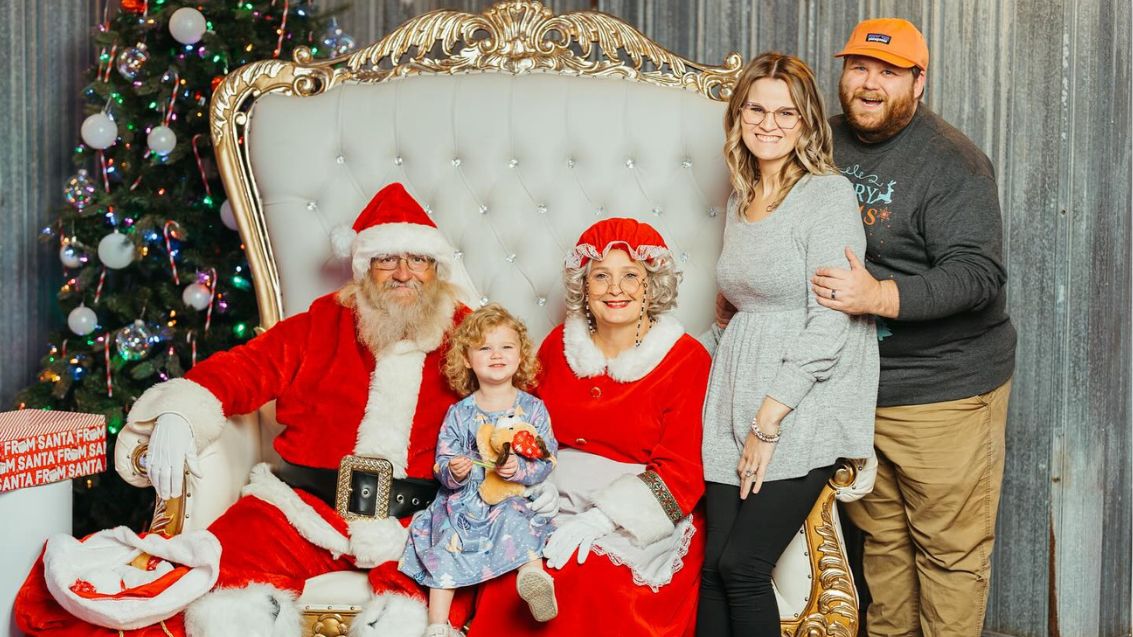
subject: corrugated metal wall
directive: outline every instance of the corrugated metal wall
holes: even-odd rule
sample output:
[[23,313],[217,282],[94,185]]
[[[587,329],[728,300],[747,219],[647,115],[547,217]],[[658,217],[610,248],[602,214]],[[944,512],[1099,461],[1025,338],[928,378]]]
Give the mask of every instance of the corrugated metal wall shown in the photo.
[[[739,0],[566,0],[549,4],[558,12],[594,7],[626,19],[667,48],[700,62],[719,63],[730,50],[749,56],[770,48],[797,54],[812,63],[834,106],[838,63],[831,57],[860,18],[890,15],[909,18],[923,28],[932,49],[927,102],[982,147],[997,167],[1006,228],[1010,310],[1021,335],[1008,433],[1009,452],[987,630],[1008,635],[1084,637],[1130,635],[1131,548],[1130,261],[1131,170],[1130,49],[1131,16],[1129,0],[815,0],[750,2]],[[0,297],[10,309],[0,314],[0,400],[30,380],[45,344],[45,323],[60,320],[52,302],[59,269],[54,251],[39,247],[33,235],[50,220],[49,208],[59,203],[61,184],[70,171],[69,148],[78,138],[80,72],[93,57],[87,34],[105,0],[42,4],[32,0],[0,0],[0,48],[8,64],[0,92],[0,259]],[[486,1],[356,0],[340,22],[362,44],[376,39],[407,18],[441,7],[481,11]]]

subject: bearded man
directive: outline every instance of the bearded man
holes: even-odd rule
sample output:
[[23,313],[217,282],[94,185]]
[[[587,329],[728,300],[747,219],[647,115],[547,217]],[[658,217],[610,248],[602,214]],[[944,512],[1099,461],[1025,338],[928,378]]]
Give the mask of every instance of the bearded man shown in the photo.
[[[382,189],[356,218],[351,253],[353,280],[337,292],[315,300],[307,311],[286,319],[247,343],[202,361],[184,376],[152,387],[139,398],[128,416],[129,429],[149,436],[148,479],[131,475],[130,448],[123,444],[115,451],[118,470],[136,484],[152,484],[163,500],[182,495],[184,469],[198,474],[196,455],[219,436],[229,415],[248,413],[275,399],[277,421],[285,427],[273,443],[283,463],[273,470],[265,464],[255,467],[241,498],[208,528],[222,544],[217,589],[190,604],[184,615],[185,633],[193,637],[224,635],[287,637],[299,634],[299,614],[293,602],[308,578],[331,571],[366,568],[377,596],[354,622],[350,635],[419,636],[427,626],[424,598],[418,586],[396,570],[408,534],[403,525],[436,496],[433,474],[435,444],[445,412],[459,397],[448,387],[441,370],[449,331],[471,311],[459,302],[456,283],[468,280],[451,246],[400,183]],[[16,611],[31,634],[103,634],[89,626],[73,628],[46,604]],[[350,457],[342,471],[352,488],[345,510],[336,510],[336,488],[343,459]],[[470,600],[458,598],[450,618],[455,626],[466,622]],[[558,495],[545,493],[539,510],[554,506]],[[377,495],[387,484],[390,489],[388,511]],[[179,633],[181,621],[170,621],[167,626]]]
[[835,162],[855,186],[868,244],[862,260],[847,247],[850,269],[820,268],[811,281],[819,304],[848,313],[877,316],[881,368],[875,424],[875,444],[878,466],[874,492],[846,506],[850,518],[865,533],[864,573],[872,599],[866,621],[869,635],[980,635],[986,608],[995,523],[1004,463],[1006,414],[1013,370],[1016,334],[1005,308],[1006,275],[1002,260],[1002,225],[993,168],[987,157],[965,135],[921,104],[930,52],[920,31],[905,19],[874,19],[858,24],[841,53],[844,63],[839,88],[843,114],[832,118]]

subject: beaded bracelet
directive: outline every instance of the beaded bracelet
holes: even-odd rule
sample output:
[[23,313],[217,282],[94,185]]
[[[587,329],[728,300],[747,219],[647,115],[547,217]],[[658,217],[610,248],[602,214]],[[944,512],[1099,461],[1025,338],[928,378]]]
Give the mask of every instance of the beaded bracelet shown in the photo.
[[778,442],[781,437],[781,432],[773,435],[763,432],[759,427],[757,418],[753,417],[753,419],[750,427],[753,434],[758,439],[763,442],[773,444]]

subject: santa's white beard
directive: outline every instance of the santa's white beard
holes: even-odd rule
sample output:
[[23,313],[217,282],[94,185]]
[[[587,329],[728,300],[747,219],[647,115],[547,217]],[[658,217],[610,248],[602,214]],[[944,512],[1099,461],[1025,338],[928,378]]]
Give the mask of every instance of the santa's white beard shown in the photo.
[[[353,309],[358,319],[358,337],[376,355],[393,343],[403,340],[417,341],[419,336],[428,336],[445,332],[452,321],[451,309],[455,306],[458,296],[456,287],[446,281],[435,279],[424,283],[416,280],[400,283],[390,280],[381,285],[368,276],[350,283],[339,292],[339,300]],[[411,300],[400,300],[401,293],[396,288],[407,286],[416,292]]]

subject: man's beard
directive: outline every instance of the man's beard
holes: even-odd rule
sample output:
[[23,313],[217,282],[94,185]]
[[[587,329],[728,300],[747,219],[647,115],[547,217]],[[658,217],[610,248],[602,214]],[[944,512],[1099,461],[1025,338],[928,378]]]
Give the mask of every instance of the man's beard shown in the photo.
[[397,282],[390,280],[380,285],[367,275],[362,280],[349,283],[339,293],[339,300],[353,309],[358,320],[358,337],[376,356],[389,346],[401,340],[438,339],[450,327],[457,298],[456,288],[448,282],[436,279],[424,283],[414,279],[402,284],[416,290],[412,300],[401,300]]
[[[894,136],[906,127],[914,115],[917,103],[912,88],[905,94],[887,96],[883,93],[858,89],[853,94],[840,83],[839,96],[844,115],[851,127],[860,139],[868,143],[874,143],[884,141]],[[856,98],[878,99],[883,100],[881,109],[866,116],[855,112]]]

